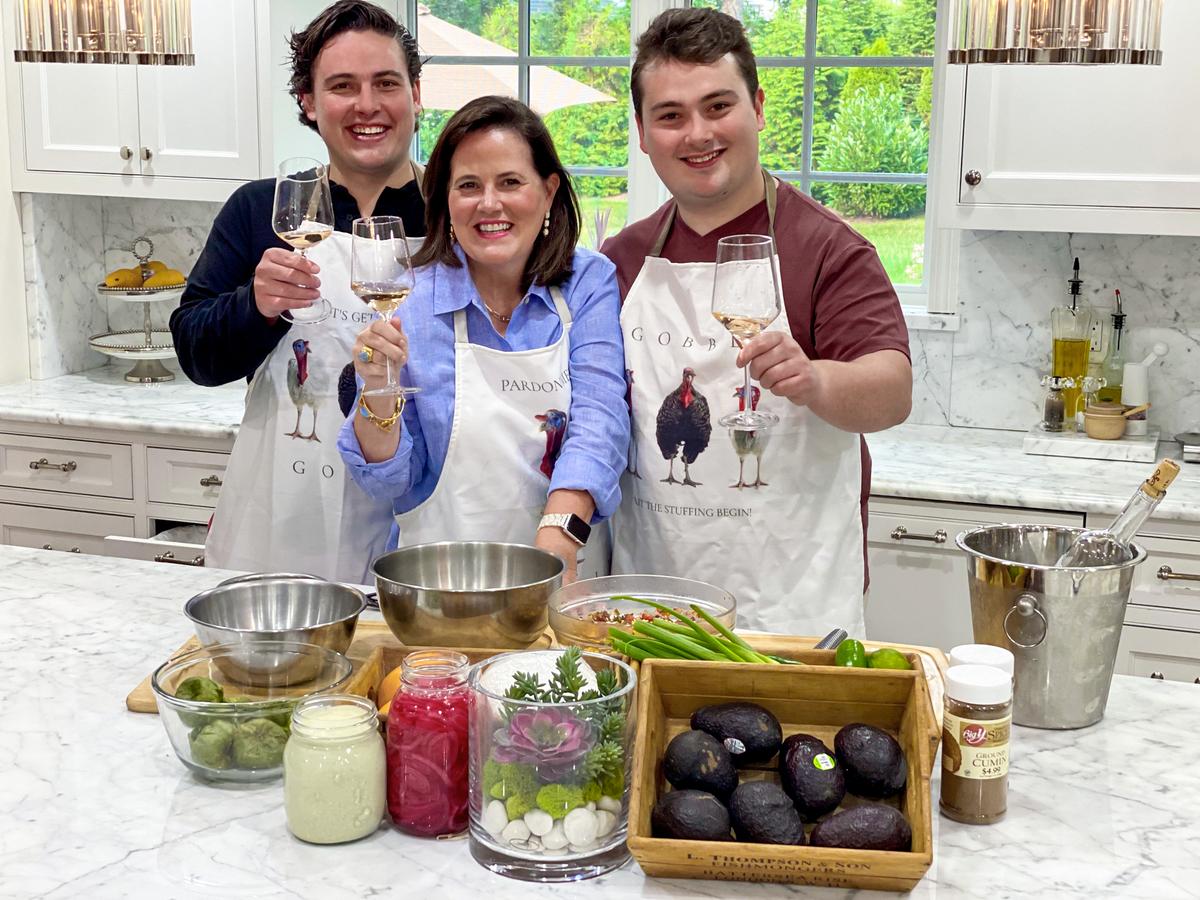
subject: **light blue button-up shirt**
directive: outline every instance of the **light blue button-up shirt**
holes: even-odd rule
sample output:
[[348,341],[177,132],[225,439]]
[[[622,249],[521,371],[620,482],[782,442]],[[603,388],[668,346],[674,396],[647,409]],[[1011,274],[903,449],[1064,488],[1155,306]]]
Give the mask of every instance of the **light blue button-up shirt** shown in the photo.
[[[548,287],[534,284],[515,311],[503,337],[495,330],[465,264],[459,269],[436,263],[418,270],[415,289],[397,314],[408,337],[409,359],[400,377],[401,383],[421,388],[404,409],[399,446],[391,460],[366,463],[353,428],[353,413],[341,430],[337,445],[354,481],[371,496],[392,501],[395,513],[408,512],[429,498],[443,473],[455,409],[454,312],[465,308],[470,342],[500,351],[520,351],[548,347],[560,338],[563,328]],[[570,489],[588,491],[596,504],[595,522],[612,515],[620,500],[619,478],[627,462],[630,427],[625,395],[623,340],[619,322],[619,297],[614,265],[603,255],[584,249],[575,249],[572,274],[560,288],[572,316],[569,344],[570,405],[567,434],[547,490]],[[393,524],[389,547],[396,547],[398,528]],[[481,457],[479,465],[485,467],[490,461]]]

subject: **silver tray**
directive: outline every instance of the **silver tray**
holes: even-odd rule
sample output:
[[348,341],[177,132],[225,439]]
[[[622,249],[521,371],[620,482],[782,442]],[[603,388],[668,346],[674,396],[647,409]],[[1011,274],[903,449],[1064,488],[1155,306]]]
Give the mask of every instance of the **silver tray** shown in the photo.
[[146,332],[142,329],[110,332],[89,337],[89,345],[100,353],[119,359],[141,360],[146,359],[170,359],[176,355],[170,330],[151,330],[149,345],[145,340]]
[[97,293],[105,297],[110,297],[131,302],[138,302],[177,301],[182,295],[186,287],[186,280],[183,284],[167,287],[136,287],[132,288],[116,287],[111,287],[101,284],[96,287]]

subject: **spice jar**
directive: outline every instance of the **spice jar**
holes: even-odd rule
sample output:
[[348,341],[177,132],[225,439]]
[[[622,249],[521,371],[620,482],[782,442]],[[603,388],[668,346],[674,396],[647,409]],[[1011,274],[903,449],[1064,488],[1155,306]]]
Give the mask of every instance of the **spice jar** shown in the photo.
[[963,644],[952,648],[948,655],[950,666],[969,665],[982,665],[1000,669],[1013,678],[1015,669],[1015,660],[1012,652],[1005,648],[987,644]]
[[1000,669],[978,665],[957,665],[947,670],[942,742],[941,813],[951,819],[969,824],[990,824],[1003,819],[1007,806],[1007,782],[1012,705],[1012,683],[1010,674]]
[[1069,377],[1051,376],[1043,376],[1041,384],[1048,389],[1043,406],[1043,420],[1041,424],[1042,431],[1057,433],[1066,430],[1066,419],[1065,412],[1066,402],[1063,391],[1075,387],[1075,380]]
[[468,658],[460,653],[441,649],[411,652],[402,661],[401,682],[389,709],[387,731],[387,807],[395,825],[403,831],[420,836],[450,835],[464,831],[468,823],[468,723],[469,717]]
[[385,747],[379,731],[375,705],[363,697],[336,694],[310,697],[298,703],[292,715],[291,734],[283,754],[284,800],[288,829],[298,838],[312,843],[329,844],[356,840],[375,831],[383,817],[385,801]]

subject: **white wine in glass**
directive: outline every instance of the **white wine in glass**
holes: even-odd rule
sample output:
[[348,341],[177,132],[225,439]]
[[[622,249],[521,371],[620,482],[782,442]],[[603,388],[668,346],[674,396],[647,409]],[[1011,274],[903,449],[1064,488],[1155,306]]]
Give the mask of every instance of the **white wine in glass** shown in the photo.
[[[741,344],[758,335],[777,318],[782,308],[782,297],[774,255],[774,240],[767,235],[732,235],[718,240],[713,287],[712,314]],[[750,409],[752,393],[750,366],[745,366],[744,396],[746,409],[723,417],[718,421],[721,426],[738,430],[758,430],[779,423],[778,415]]]
[[[415,279],[402,219],[396,216],[374,216],[354,220],[352,226],[351,291],[381,316],[390,318],[411,293]],[[365,391],[366,396],[386,395],[391,396],[416,393],[419,388],[400,386],[389,359],[385,355],[386,383],[383,387]]]
[[[298,157],[285,160],[280,164],[277,175],[273,209],[273,228],[278,237],[291,246],[302,256],[306,256],[307,251],[333,234],[334,220],[326,166],[315,159]],[[332,304],[320,296],[310,307],[285,311],[281,316],[297,324],[310,325],[324,321],[332,313]]]

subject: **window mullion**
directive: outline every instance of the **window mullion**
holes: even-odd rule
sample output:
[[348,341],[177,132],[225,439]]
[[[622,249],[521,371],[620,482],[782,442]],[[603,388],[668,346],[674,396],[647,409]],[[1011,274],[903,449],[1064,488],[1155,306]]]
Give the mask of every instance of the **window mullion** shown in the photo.
[[518,0],[518,99],[530,106],[530,70],[529,59],[531,51],[530,18],[530,10],[531,0]]
[[802,127],[801,190],[807,194],[811,194],[812,157],[815,75],[815,66],[813,62],[816,54],[817,0],[806,0],[805,55],[803,84]]

